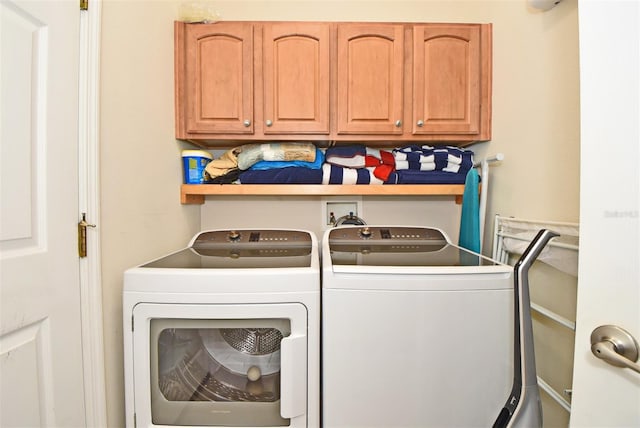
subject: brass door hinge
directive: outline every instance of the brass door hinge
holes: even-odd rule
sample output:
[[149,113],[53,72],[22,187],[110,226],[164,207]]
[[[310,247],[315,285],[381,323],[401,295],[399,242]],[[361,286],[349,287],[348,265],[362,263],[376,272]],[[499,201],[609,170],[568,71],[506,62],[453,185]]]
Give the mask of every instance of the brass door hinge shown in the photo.
[[87,9],[88,11],[88,0],[80,0],[80,10],[86,11]]
[[86,220],[86,213],[82,213],[82,220],[78,224],[78,249],[79,257],[83,258],[87,256],[87,227],[95,228],[97,226],[94,224],[89,224]]

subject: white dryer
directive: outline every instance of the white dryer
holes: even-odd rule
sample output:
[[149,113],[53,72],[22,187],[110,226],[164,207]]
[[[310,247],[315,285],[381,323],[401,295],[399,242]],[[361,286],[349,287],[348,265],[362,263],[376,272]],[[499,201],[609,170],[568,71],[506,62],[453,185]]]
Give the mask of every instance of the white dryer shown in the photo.
[[308,231],[271,229],[208,230],[195,235],[188,247],[125,272],[123,296],[126,422],[129,427],[215,426],[220,427],[319,427],[320,281],[319,261],[316,237]]
[[324,428],[488,427],[492,425],[510,390],[513,371],[513,269],[453,245],[442,231],[433,228],[397,226],[347,226],[328,230],[323,237],[322,248],[323,277],[322,336],[322,414]]

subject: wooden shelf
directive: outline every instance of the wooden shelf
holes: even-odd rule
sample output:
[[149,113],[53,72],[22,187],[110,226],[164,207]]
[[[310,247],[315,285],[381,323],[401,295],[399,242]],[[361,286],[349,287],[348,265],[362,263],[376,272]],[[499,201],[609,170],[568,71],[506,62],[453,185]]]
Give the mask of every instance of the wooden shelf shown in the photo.
[[464,184],[427,184],[395,185],[320,185],[286,184],[277,185],[267,184],[225,184],[221,185],[215,184],[182,184],[181,189],[181,204],[203,204],[206,196],[247,196],[270,195],[313,196],[357,195],[404,196],[456,196],[456,202],[460,204],[464,189]]

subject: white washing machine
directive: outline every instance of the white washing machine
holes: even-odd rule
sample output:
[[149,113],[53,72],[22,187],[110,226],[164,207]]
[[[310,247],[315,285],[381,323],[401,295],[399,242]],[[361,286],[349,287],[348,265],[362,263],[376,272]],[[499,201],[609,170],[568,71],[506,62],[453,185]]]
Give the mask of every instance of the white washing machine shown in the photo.
[[513,373],[514,301],[512,268],[453,245],[442,231],[433,228],[396,226],[348,226],[335,228],[325,233],[322,244],[323,281],[322,332],[322,415],[324,428],[487,427],[493,424],[510,390]]
[[305,230],[253,229],[208,231],[197,234],[188,247],[125,272],[123,296],[126,422],[128,427],[280,427],[319,427],[320,281],[319,261],[316,236]]

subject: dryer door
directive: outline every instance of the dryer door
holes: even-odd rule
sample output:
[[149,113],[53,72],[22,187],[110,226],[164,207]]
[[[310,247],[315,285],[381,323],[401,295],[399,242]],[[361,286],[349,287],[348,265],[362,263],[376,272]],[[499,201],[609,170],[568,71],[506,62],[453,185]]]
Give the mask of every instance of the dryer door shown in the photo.
[[307,312],[305,306],[298,303],[274,304],[170,304],[142,303],[135,306],[133,313],[134,396],[137,426],[194,426],[247,427],[306,426],[307,392]]

